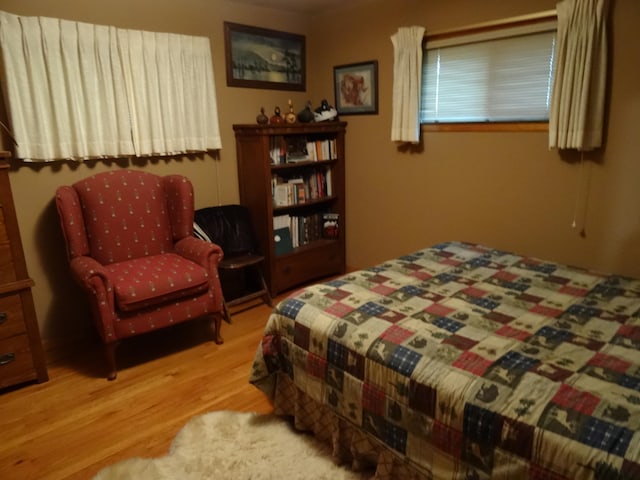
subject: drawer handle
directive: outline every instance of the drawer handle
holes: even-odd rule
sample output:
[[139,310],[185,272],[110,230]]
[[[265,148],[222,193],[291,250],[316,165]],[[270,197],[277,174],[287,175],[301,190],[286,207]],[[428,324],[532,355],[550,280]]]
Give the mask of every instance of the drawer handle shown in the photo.
[[0,312],[0,324],[2,324],[6,322],[8,318],[8,316],[6,312]]
[[3,366],[8,364],[14,361],[15,359],[15,353],[12,352],[0,355],[0,366]]

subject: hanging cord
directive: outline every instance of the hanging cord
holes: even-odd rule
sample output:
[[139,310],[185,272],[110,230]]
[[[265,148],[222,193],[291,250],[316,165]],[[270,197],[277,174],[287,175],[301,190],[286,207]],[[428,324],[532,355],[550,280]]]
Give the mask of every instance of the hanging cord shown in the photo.
[[216,193],[217,205],[220,206],[220,182],[219,167],[218,165],[221,160],[220,159],[219,151],[217,151],[213,154],[214,158],[215,167],[216,183],[217,187],[216,189]]
[[[590,165],[588,163],[586,173],[585,168],[584,152],[581,152],[579,173],[578,176],[578,183],[574,208],[573,220],[571,225],[574,229],[578,227],[578,221],[582,228],[579,233],[580,237],[586,238],[586,223],[590,185],[591,169]],[[581,215],[579,212],[581,203],[583,203]],[[578,220],[579,215],[581,217],[579,221]]]

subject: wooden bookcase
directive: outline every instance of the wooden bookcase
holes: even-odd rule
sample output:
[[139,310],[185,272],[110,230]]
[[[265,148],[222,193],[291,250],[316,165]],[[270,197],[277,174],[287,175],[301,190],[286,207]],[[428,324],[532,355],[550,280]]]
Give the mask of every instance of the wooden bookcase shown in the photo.
[[[272,296],[301,284],[326,276],[345,273],[345,142],[346,122],[319,122],[313,123],[254,125],[233,125],[236,141],[240,202],[250,210],[260,249],[265,258],[265,278]],[[333,237],[323,227],[325,214],[337,214],[338,222],[337,236]],[[274,230],[274,220],[283,225],[287,223],[287,216],[294,221],[290,221],[291,246],[282,230]],[[295,184],[286,188],[275,185]],[[275,237],[279,239],[277,253]],[[278,190],[277,205],[274,194]]]

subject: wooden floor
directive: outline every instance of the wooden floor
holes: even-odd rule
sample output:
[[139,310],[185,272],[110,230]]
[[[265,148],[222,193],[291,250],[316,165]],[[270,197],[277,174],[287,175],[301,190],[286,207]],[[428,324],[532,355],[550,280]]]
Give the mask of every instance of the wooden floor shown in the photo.
[[264,304],[233,315],[233,324],[223,323],[224,345],[215,345],[203,322],[192,322],[123,342],[117,351],[119,371],[117,380],[110,382],[105,379],[102,351],[98,343],[49,365],[50,380],[42,384],[34,384],[0,394],[0,479],[8,480],[47,479],[89,479],[101,468],[117,461],[136,456],[151,457],[164,455],[176,433],[192,416],[215,410],[268,412],[272,409],[266,397],[248,382],[252,360],[271,309]]

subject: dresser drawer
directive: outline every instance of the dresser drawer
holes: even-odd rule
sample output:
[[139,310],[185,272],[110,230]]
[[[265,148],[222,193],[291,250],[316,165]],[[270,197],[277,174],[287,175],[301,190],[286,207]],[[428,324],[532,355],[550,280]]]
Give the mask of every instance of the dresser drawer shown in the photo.
[[344,272],[344,257],[341,253],[339,243],[329,243],[322,246],[298,252],[294,255],[286,255],[276,259],[274,273],[274,293],[278,293],[305,282],[314,279]]
[[26,331],[23,314],[22,303],[19,294],[14,294],[12,295],[0,296],[0,339],[5,339],[9,337],[21,334]]
[[10,241],[8,237],[8,233],[6,228],[4,214],[4,207],[0,204],[0,284],[8,283],[16,280],[15,267],[13,260]]
[[29,346],[28,335],[24,334],[0,340],[0,388],[36,379],[37,376]]

